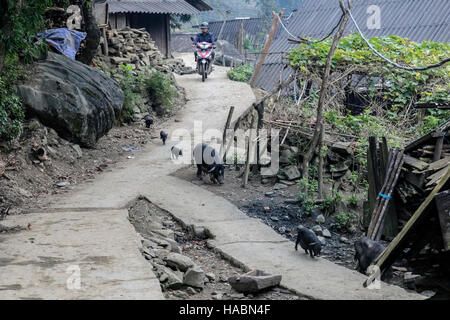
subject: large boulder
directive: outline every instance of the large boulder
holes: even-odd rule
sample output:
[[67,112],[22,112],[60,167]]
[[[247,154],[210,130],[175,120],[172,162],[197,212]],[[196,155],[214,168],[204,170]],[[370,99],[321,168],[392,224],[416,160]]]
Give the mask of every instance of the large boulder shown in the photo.
[[55,53],[50,52],[45,60],[35,63],[33,74],[24,84],[18,86],[18,93],[27,109],[28,113],[38,117],[43,124],[56,130],[61,137],[85,147],[93,147],[99,139],[113,127],[115,119],[120,116],[124,98],[123,92],[115,82],[98,69],[88,66]]
[[243,64],[245,62],[245,58],[232,44],[225,40],[219,40],[215,42],[217,47],[215,51],[216,54],[214,63],[221,66],[224,64],[229,67],[233,61],[234,66]]

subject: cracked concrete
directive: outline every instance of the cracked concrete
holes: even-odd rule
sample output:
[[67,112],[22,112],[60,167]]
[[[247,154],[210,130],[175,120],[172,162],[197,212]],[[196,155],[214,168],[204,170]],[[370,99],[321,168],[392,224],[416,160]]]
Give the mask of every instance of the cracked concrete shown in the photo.
[[[49,199],[44,210],[26,215],[9,217],[5,222],[10,225],[26,225],[31,222],[31,230],[0,236],[0,299],[163,299],[159,283],[148,264],[139,252],[140,243],[135,231],[127,219],[128,214],[125,209],[132,200],[141,195],[171,214],[185,225],[204,226],[214,237],[208,243],[225,256],[248,269],[258,268],[267,272],[282,274],[282,285],[312,299],[424,299],[422,295],[407,292],[401,288],[384,284],[381,290],[369,290],[362,287],[365,277],[357,272],[334,264],[324,259],[315,259],[294,250],[294,245],[260,221],[248,217],[230,202],[200,187],[169,175],[182,167],[170,161],[170,148],[173,144],[170,139],[165,147],[159,141],[151,143],[144,152],[136,154],[136,158],[117,165],[112,172],[104,173],[92,183],[75,186],[71,192]],[[235,105],[234,120],[256,99],[248,85],[227,80],[225,68],[217,67],[211,78],[202,84],[197,74],[177,77],[179,84],[185,88],[189,102],[176,118],[183,121],[168,123],[164,130],[169,133],[178,128],[185,128],[192,132],[194,120],[204,120],[203,129],[215,128],[222,130],[230,106]],[[81,268],[81,290],[71,290],[67,289],[68,268],[75,265]],[[190,54],[183,57],[189,62],[193,59]]]

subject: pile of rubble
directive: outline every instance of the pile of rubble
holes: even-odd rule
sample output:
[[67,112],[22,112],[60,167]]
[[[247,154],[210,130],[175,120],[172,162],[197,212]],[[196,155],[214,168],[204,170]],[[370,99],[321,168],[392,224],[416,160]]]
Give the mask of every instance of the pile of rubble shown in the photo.
[[[178,59],[166,59],[161,53],[145,28],[137,29],[126,28],[119,30],[110,30],[107,32],[108,52],[108,56],[100,54],[98,56],[99,60],[111,66],[116,67],[122,64],[126,65],[130,65],[135,69],[140,69],[150,66],[161,72],[174,72],[180,74],[193,73],[192,68],[185,66],[182,60]],[[101,52],[101,45],[98,52]],[[104,41],[102,37],[102,42]]]
[[[188,256],[182,254],[182,249],[176,239],[185,236],[177,231],[173,231],[175,223],[171,217],[164,215],[159,215],[157,211],[152,209],[152,204],[142,199],[134,204],[130,209],[130,220],[137,230],[143,236],[141,251],[143,255],[149,262],[153,266],[153,270],[158,277],[163,291],[172,290],[178,290],[189,287],[193,289],[203,289],[207,281],[214,281],[216,275],[207,273],[199,266],[194,263]],[[204,228],[193,228],[192,231],[197,239],[204,239],[207,237]]]

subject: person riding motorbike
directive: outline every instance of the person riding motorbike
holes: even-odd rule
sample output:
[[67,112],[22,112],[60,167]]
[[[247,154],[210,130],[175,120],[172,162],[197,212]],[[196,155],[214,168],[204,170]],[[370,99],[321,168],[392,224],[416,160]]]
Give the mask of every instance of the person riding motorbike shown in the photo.
[[[204,42],[211,43],[214,50],[216,47],[215,42],[215,38],[213,33],[209,32],[209,25],[206,21],[201,24],[201,33],[197,34],[193,41],[192,47],[195,48],[198,42],[199,43]],[[212,55],[212,61],[213,63],[215,57],[215,53],[213,50]],[[194,51],[195,60],[197,59],[197,55]]]

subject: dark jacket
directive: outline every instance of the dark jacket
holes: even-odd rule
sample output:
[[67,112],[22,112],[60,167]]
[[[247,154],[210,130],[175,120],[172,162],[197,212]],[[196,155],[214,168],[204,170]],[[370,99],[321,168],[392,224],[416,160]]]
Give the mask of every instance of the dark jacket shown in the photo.
[[215,38],[213,34],[214,33],[208,32],[206,33],[201,33],[197,34],[195,38],[193,43],[194,45],[198,43],[199,42],[206,42],[211,43],[214,47],[215,43]]

